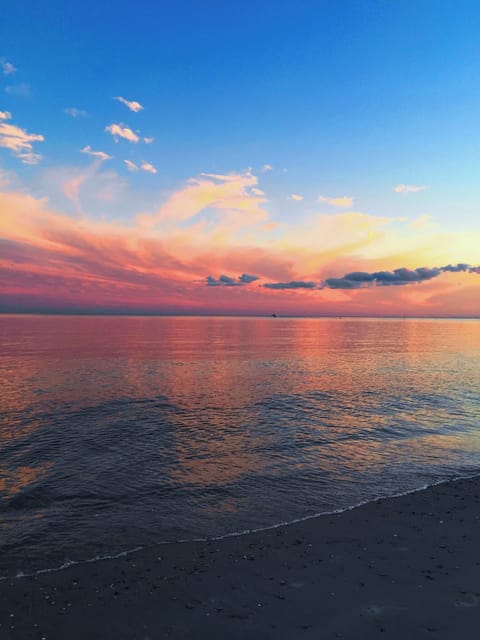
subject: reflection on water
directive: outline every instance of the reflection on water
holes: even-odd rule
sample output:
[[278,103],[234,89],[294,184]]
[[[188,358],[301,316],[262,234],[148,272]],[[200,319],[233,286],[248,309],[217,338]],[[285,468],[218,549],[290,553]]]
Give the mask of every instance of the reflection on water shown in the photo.
[[0,573],[55,564],[164,540],[212,535],[266,525],[353,504],[363,500],[406,490],[436,480],[479,471],[480,365],[480,321],[225,318],[196,318],[0,316],[0,484],[2,564]]
[[2,468],[0,472],[0,495],[4,498],[10,498],[16,495],[25,489],[37,483],[50,467],[52,463],[45,463],[34,467],[30,466],[22,466],[12,469]]

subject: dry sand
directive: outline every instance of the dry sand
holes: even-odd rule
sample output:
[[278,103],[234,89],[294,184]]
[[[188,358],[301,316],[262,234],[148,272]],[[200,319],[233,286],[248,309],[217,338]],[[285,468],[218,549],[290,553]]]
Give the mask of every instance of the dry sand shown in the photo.
[[0,639],[119,640],[123,639],[156,640],[161,638],[196,639],[313,639],[436,638],[461,640],[480,637],[480,478],[452,482],[404,496],[373,502],[350,511],[262,532],[211,542],[164,545],[146,549],[121,558],[73,566],[65,570],[28,577],[5,580],[0,583]]

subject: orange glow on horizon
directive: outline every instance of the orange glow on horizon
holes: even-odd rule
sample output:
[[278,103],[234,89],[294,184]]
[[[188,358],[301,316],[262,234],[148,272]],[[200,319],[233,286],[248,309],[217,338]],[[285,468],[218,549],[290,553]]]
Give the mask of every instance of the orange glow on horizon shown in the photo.
[[[321,283],[324,278],[341,277],[350,271],[381,271],[404,267],[435,266],[472,259],[476,237],[457,234],[447,242],[440,242],[444,236],[410,226],[406,235],[404,221],[353,212],[322,214],[289,225],[275,222],[264,207],[267,199],[258,193],[256,177],[248,172],[228,176],[202,175],[168,198],[165,204],[152,214],[141,214],[134,223],[95,221],[84,215],[73,217],[51,210],[47,201],[16,191],[0,191],[2,250],[0,257],[0,302],[4,308],[48,310],[70,309],[197,313],[323,315],[480,315],[480,277],[470,273],[446,273],[421,283],[398,286],[367,286],[356,289],[331,289],[327,288],[275,290],[264,288],[264,283],[300,281]],[[241,286],[207,286],[205,278],[225,274],[234,280],[242,273],[255,275],[256,279]]]

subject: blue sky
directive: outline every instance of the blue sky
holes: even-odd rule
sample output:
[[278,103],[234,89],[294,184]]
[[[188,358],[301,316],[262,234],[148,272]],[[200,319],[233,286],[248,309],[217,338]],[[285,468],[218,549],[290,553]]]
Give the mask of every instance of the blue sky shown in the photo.
[[[110,120],[120,119],[156,136],[157,144],[148,152],[158,164],[166,185],[201,171],[226,171],[269,163],[278,168],[288,167],[289,176],[277,176],[279,194],[283,183],[286,190],[360,192],[380,206],[396,207],[395,198],[377,199],[380,188],[388,192],[392,182],[429,184],[441,192],[428,198],[445,213],[441,200],[453,197],[452,189],[471,189],[477,180],[480,92],[478,23],[480,8],[476,2],[273,2],[79,3],[49,2],[47,10],[43,3],[28,1],[4,6],[2,43],[5,54],[19,69],[14,83],[29,83],[31,97],[3,95],[4,108],[15,113],[17,121],[28,119],[30,129],[50,132],[43,147],[48,163],[71,162],[75,148],[94,143],[113,151],[114,145],[101,130]],[[110,98],[126,93],[148,107],[134,119]],[[62,111],[70,105],[88,111],[89,117],[73,123]],[[479,204],[477,198],[467,193],[466,212]]]
[[[27,0],[2,7],[0,59],[15,66],[16,72],[1,76],[0,110],[11,114],[11,122],[46,138],[34,148],[44,157],[37,165],[23,164],[13,155],[0,148],[0,166],[16,175],[14,182],[36,197],[47,196],[51,205],[71,216],[78,213],[78,205],[68,200],[58,178],[88,167],[92,157],[79,153],[86,145],[112,156],[102,180],[123,195],[116,200],[95,202],[99,188],[83,191],[83,206],[92,217],[129,220],[140,211],[150,210],[201,172],[224,175],[250,169],[269,198],[264,207],[281,223],[333,210],[324,198],[352,197],[352,210],[375,216],[403,217],[413,221],[427,213],[445,232],[478,230],[478,154],[480,98],[480,5],[476,2],[425,1],[205,2],[93,2],[69,3],[51,0],[47,4]],[[113,123],[125,125],[141,137],[155,138],[151,144],[116,141],[104,128]],[[158,173],[128,172],[125,161],[151,164]],[[113,97],[137,101],[145,107],[139,112],[131,111]],[[393,188],[402,184],[422,188],[398,194]],[[70,107],[86,113],[73,117],[64,111]]]

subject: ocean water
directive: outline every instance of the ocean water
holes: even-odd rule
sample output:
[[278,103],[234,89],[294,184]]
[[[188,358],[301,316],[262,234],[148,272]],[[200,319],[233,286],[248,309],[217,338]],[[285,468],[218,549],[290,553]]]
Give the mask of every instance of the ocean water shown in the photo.
[[267,526],[341,508],[444,480],[480,472],[480,320],[455,320],[15,316],[0,315],[0,576],[33,571],[167,541],[208,537]]

